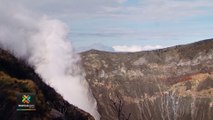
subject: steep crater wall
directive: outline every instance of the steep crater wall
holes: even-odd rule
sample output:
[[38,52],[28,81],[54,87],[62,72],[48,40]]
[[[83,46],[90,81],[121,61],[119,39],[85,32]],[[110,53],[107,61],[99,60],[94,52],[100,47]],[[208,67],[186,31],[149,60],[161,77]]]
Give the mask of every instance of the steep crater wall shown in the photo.
[[101,115],[101,120],[115,120],[119,119],[140,120],[209,120],[213,119],[213,44],[213,40],[210,39],[187,45],[178,46],[157,50],[132,53],[112,53],[93,50],[82,53],[82,63],[86,73],[86,78],[90,85],[94,95],[97,100],[99,111]]

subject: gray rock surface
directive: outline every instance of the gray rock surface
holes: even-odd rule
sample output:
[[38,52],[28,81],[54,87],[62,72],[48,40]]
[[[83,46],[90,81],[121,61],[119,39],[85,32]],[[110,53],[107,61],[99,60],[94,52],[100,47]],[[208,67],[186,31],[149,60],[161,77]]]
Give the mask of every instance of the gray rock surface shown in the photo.
[[82,61],[86,74],[86,78],[90,85],[93,93],[98,103],[98,108],[101,115],[101,120],[123,120],[127,119],[132,120],[213,120],[213,38],[195,43],[186,45],[171,47],[169,48],[151,51],[147,51],[132,53],[112,53],[93,50],[81,53]]

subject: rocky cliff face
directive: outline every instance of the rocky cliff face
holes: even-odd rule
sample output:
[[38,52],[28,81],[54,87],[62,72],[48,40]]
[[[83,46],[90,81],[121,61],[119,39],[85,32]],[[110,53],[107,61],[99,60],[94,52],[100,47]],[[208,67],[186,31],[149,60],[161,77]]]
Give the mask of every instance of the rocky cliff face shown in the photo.
[[82,60],[83,66],[86,72],[86,77],[91,87],[93,93],[98,103],[98,108],[101,115],[101,120],[157,120],[213,120],[213,38],[196,43],[157,50],[132,53],[112,53],[93,50],[82,53]]
[[[88,113],[70,104],[66,101],[63,98],[60,94],[59,94],[52,88],[43,82],[41,78],[34,72],[34,70],[22,61],[17,59],[10,54],[6,51],[0,49],[0,119],[3,120],[66,120],[94,120],[94,118]],[[36,112],[18,112],[16,109],[17,105],[17,101],[16,94],[21,92],[22,93],[27,92],[25,93],[31,92],[36,93]]]

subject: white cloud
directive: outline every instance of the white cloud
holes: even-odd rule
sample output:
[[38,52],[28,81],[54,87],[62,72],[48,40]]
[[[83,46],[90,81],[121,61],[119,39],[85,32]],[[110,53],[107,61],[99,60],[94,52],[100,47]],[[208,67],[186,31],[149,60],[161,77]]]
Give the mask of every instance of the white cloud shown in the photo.
[[147,21],[152,20],[164,20],[179,19],[188,18],[194,16],[198,16],[202,15],[211,14],[211,10],[213,6],[213,0],[193,0],[195,1],[187,0],[183,1],[183,0],[141,0],[137,5],[133,6],[123,5],[126,0],[71,0],[67,1],[53,0],[46,0],[40,1],[34,0],[28,1],[30,0],[20,0],[15,2],[22,4],[27,7],[36,11],[50,15],[56,17],[66,19],[64,20],[71,19],[76,19],[76,17],[81,18],[87,17],[91,18],[96,17],[105,17],[115,19],[121,19],[119,20],[126,19],[143,20]]
[[149,45],[147,45],[143,47],[143,50],[151,50],[163,48],[163,46],[159,45],[153,45],[155,46]]
[[117,0],[118,3],[123,3],[129,0]]
[[142,47],[140,46],[135,45],[131,46],[128,46],[124,45],[122,46],[113,46],[114,51],[119,52],[131,52],[142,51]]
[[178,20],[182,19],[189,18],[196,16],[211,14],[210,9],[212,9],[213,5],[213,1],[207,0],[200,1],[198,0],[194,0],[193,2],[189,0],[184,1],[172,0],[143,0],[136,6],[119,6],[113,7],[115,6],[109,6],[109,8],[104,8],[106,9],[106,13],[105,14],[113,17],[117,17],[117,19],[129,19],[147,21],[154,20],[152,21],[172,20]]
[[124,45],[120,45],[116,46],[113,46],[114,51],[119,52],[134,52],[147,50],[151,50],[163,48],[161,45],[153,45],[155,46],[149,45],[144,46],[134,45],[130,46]]

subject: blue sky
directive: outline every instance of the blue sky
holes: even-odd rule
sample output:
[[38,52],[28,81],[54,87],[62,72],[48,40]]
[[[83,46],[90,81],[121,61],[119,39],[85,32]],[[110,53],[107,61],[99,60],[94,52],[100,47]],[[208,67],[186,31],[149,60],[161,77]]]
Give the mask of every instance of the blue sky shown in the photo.
[[[213,38],[213,1],[211,0],[68,0],[46,0],[42,1],[33,0],[29,2],[28,0],[22,0],[21,4],[26,6],[30,9],[39,13],[44,14],[63,21],[68,25],[70,31],[68,36],[75,48],[79,48],[89,46],[95,44],[101,44],[109,47],[118,46],[140,46],[143,51],[143,46],[160,46],[165,47],[193,42],[204,39]],[[34,1],[34,5],[30,3]]]

